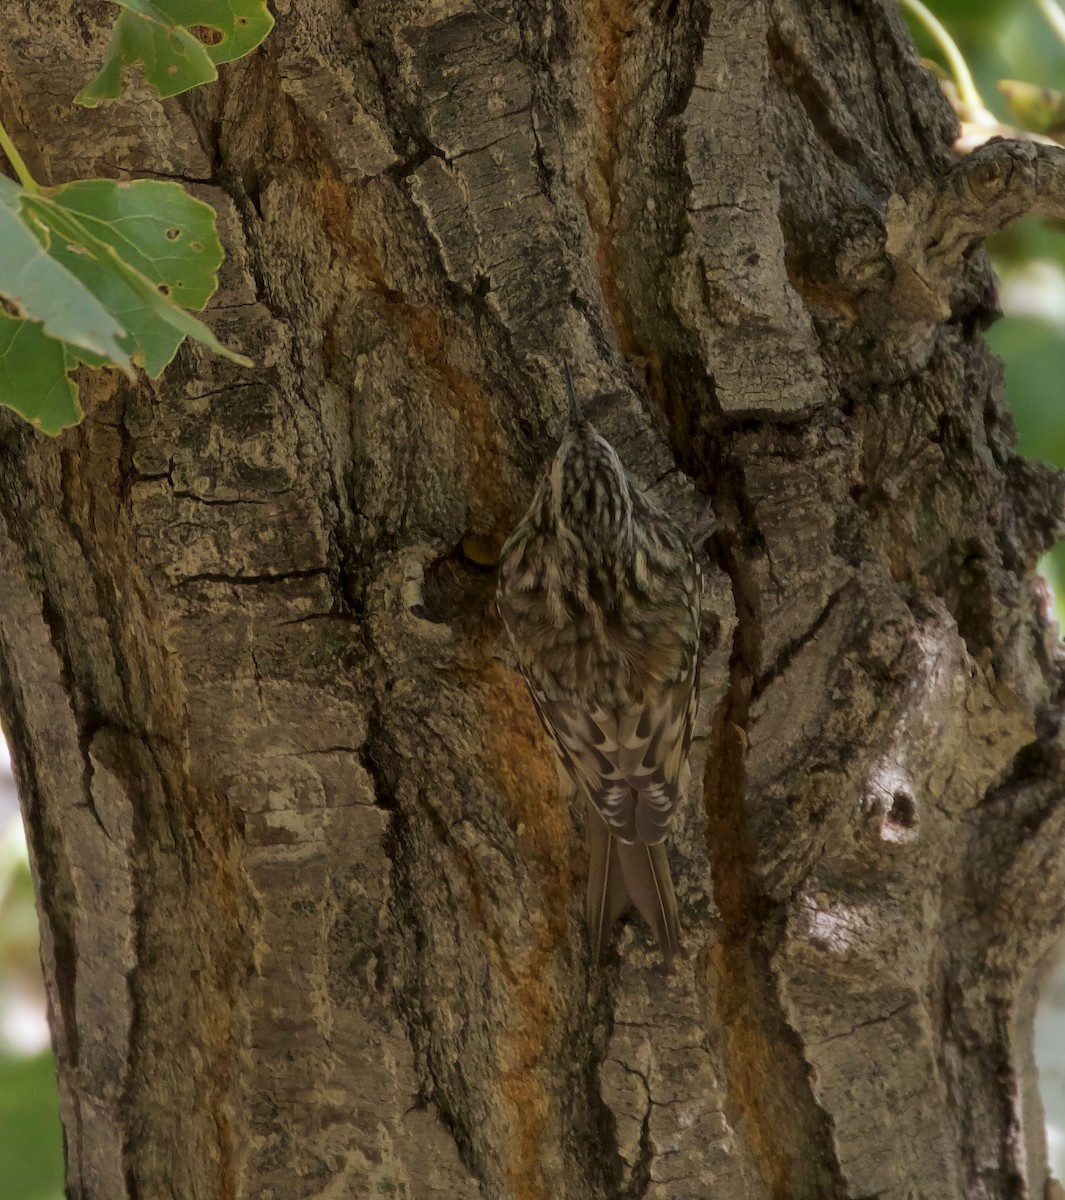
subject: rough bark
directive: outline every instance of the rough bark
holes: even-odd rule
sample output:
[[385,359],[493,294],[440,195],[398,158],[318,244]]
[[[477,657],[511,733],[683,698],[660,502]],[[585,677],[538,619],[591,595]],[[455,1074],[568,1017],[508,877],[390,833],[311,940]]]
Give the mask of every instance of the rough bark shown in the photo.
[[[39,893],[71,1194],[83,1200],[346,1197],[695,1200],[1001,1200],[1042,1195],[1046,1164],[1031,1056],[1031,1012],[1040,958],[1060,935],[1065,892],[1060,663],[1035,565],[1059,527],[1062,478],[1015,455],[999,367],[980,339],[997,308],[980,236],[1027,210],[1058,211],[1061,155],[997,145],[955,166],[950,115],[891,2],[765,0],[285,0],[269,43],[210,88],[160,105],[143,91],[95,113],[69,103],[104,47],[106,7],[4,0],[0,107],[40,179],[89,174],[180,177],[219,209],[229,257],[211,322],[260,365],[248,372],[186,347],[158,385],[87,379],[87,421],[54,442],[0,417],[0,679]],[[580,808],[557,798],[553,765],[492,609],[493,561],[559,431],[562,355],[572,355],[591,412],[632,470],[707,539],[704,691],[693,787],[671,851],[690,957],[674,978],[661,975],[647,930],[633,922],[602,972],[590,972],[581,920],[584,867]]]

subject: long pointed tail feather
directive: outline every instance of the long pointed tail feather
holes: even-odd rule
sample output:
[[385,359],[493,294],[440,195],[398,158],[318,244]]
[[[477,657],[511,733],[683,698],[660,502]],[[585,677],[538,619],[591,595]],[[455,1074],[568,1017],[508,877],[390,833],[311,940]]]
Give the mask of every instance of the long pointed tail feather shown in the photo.
[[589,881],[587,899],[587,921],[592,952],[597,961],[609,943],[613,926],[624,911],[630,907],[632,902],[625,885],[616,848],[617,842],[598,813],[590,808],[588,814],[589,852]]
[[680,939],[679,916],[665,844],[649,845],[640,842],[629,844],[617,842],[616,847],[625,887],[634,904],[654,931],[664,956],[667,969],[672,970],[676,958],[683,955]]
[[600,817],[592,810],[588,818],[590,859],[587,917],[591,946],[597,959],[608,945],[614,924],[630,906],[635,905],[655,933],[668,970],[673,970],[675,959],[683,955],[680,939],[679,916],[665,844],[624,843],[614,837]]

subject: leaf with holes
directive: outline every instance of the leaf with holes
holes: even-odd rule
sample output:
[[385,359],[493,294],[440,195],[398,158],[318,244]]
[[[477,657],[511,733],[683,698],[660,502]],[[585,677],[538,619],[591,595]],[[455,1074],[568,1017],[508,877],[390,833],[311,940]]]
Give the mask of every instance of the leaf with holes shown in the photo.
[[174,22],[187,28],[204,46],[213,63],[217,65],[246,56],[261,43],[272,29],[274,21],[265,0],[155,0],[156,6],[165,12]]
[[121,342],[126,331],[109,310],[75,277],[50,255],[32,226],[28,226],[20,213],[21,189],[5,177],[0,176],[0,294],[19,316],[41,323],[46,334],[104,357],[132,375],[132,367]]
[[74,101],[89,108],[121,94],[123,70],[140,62],[147,80],[162,98],[175,95],[217,78],[216,65],[244,56],[260,44],[272,28],[273,19],[264,0],[112,0],[125,10],[117,18],[107,58],[101,70],[77,96]]
[[173,302],[185,308],[201,311],[217,288],[217,273],[224,255],[216,230],[216,213],[210,206],[190,196],[179,184],[144,180],[132,182],[94,179],[78,181],[45,190],[46,195],[73,215],[99,240],[109,243],[123,260],[158,287],[166,287]]
[[127,332],[121,346],[157,378],[186,335],[244,366],[251,361],[225,348],[208,328],[175,302],[175,293],[184,302],[201,309],[216,287],[215,273],[222,256],[213,225],[214,211],[183,193],[178,185],[147,181],[129,184],[100,180],[77,183],[22,196],[23,212],[50,234],[49,254],[87,287]]
[[67,372],[73,364],[63,343],[47,336],[41,325],[31,321],[0,315],[0,403],[12,408],[44,432],[53,435],[79,422],[82,415],[77,399],[77,389]]

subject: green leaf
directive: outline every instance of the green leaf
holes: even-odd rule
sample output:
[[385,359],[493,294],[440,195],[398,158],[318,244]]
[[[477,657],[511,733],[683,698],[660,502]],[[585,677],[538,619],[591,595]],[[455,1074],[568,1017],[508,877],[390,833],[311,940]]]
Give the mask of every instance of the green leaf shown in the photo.
[[107,58],[101,70],[75,97],[75,103],[92,108],[104,100],[121,96],[123,70],[137,63],[143,63],[146,78],[155,88],[160,97],[170,97],[217,78],[217,71],[205,48],[185,28],[171,24],[148,0],[115,0],[127,8],[116,20]]
[[77,398],[77,388],[67,373],[71,363],[63,344],[45,334],[40,324],[0,315],[0,403],[13,409],[44,432],[53,435],[81,420],[82,413]]
[[217,287],[217,273],[224,255],[216,230],[216,212],[208,205],[190,196],[179,184],[153,181],[118,182],[111,180],[83,180],[44,190],[46,195],[75,216],[97,238],[112,246],[123,259],[156,286],[168,287],[171,300],[183,307],[201,311]]
[[[23,196],[23,209],[53,235],[49,253],[88,288],[127,331],[123,347],[142,361],[148,374],[156,378],[172,358],[185,335],[242,365],[252,365],[250,360],[225,348],[209,328],[174,302],[170,293],[186,289],[201,306],[213,290],[212,256],[207,244],[190,237],[183,250],[166,256],[152,235],[142,244],[135,235],[137,229],[151,233],[156,229],[149,217],[109,220],[99,213],[108,210],[104,199],[107,181],[94,181],[106,185],[101,191],[73,192],[74,200],[97,210],[86,215],[65,206],[63,188],[40,194]],[[152,194],[143,189],[163,189],[175,186],[142,180],[141,192],[132,203],[133,209]],[[137,261],[153,273],[149,277],[122,256],[134,244]],[[188,210],[198,222],[203,217],[193,209]],[[193,242],[205,248],[197,252]],[[114,182],[115,192],[123,186]]]
[[235,60],[248,54],[259,45],[273,28],[274,20],[268,9],[266,0],[155,0],[157,8],[163,11],[177,24],[184,26],[203,43],[208,54],[216,65]]
[[44,331],[53,337],[104,357],[132,373],[129,357],[121,343],[127,332],[107,307],[102,304],[83,283],[46,252],[46,248],[20,217],[19,202],[26,194],[5,177],[0,189],[0,293],[17,311],[17,315],[44,323]]
[[217,78],[216,65],[244,56],[262,42],[274,24],[264,0],[112,0],[124,9],[116,21],[107,60],[95,78],[75,97],[75,102],[90,107],[121,95],[123,69],[140,62],[147,80],[162,98],[175,95]]

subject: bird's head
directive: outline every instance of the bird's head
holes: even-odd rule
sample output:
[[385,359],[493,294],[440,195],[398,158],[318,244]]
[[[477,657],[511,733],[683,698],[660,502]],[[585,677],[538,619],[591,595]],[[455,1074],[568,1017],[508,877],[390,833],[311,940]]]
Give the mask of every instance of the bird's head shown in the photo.
[[581,412],[567,367],[566,373],[570,402],[569,424],[554,457],[550,471],[550,509],[559,530],[568,530],[589,545],[604,541],[615,544],[630,534],[632,521],[632,504],[627,476],[617,454],[609,442],[594,429]]

